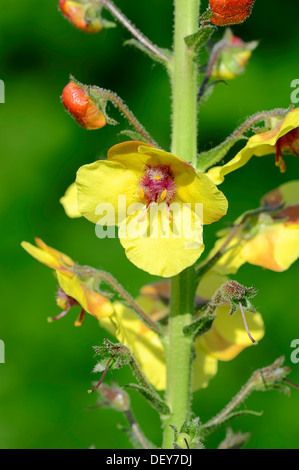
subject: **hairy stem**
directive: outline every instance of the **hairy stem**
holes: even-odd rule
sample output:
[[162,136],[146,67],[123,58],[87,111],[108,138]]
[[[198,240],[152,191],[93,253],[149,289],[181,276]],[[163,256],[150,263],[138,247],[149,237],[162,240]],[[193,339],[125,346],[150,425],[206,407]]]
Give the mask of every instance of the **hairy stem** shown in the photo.
[[[171,282],[171,309],[169,321],[166,351],[167,379],[166,400],[171,412],[170,416],[164,418],[163,448],[172,448],[173,436],[173,431],[170,425],[180,428],[185,420],[189,416],[191,399],[190,394],[192,345],[193,339],[184,335],[183,328],[192,322],[194,308],[195,286],[195,272],[193,266],[174,277]],[[199,8],[200,4],[199,0],[175,0],[174,54],[172,76],[172,151],[196,167],[197,153],[197,90],[198,68],[194,61],[194,52],[186,46],[184,38],[196,32],[198,24]]]
[[155,147],[159,147],[159,146],[133,114],[128,107],[121,98],[114,93],[108,90],[101,89],[101,95],[111,102],[117,107],[118,107],[120,111],[130,123],[136,130],[144,139]]
[[162,51],[137,29],[127,17],[116,7],[112,1],[108,0],[95,0],[95,2],[103,5],[113,16],[117,20],[142,44],[151,52],[161,59],[161,60],[165,62],[169,62],[169,57],[162,52]]

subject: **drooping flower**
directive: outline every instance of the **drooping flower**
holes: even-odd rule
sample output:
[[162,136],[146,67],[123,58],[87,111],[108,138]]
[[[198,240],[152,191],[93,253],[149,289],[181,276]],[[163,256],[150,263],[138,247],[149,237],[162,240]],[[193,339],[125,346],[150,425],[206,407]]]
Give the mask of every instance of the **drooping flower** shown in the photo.
[[[227,200],[206,175],[199,173],[188,163],[174,155],[141,142],[132,141],[116,145],[109,150],[107,161],[99,161],[81,167],[77,173],[78,202],[80,213],[90,221],[97,224],[97,228],[101,225],[118,225],[120,242],[125,249],[127,257],[138,267],[152,274],[167,277],[173,276],[194,263],[204,250],[202,239],[202,224],[209,224],[221,218],[227,212]],[[109,205],[113,209],[109,216],[99,218]],[[203,207],[203,216],[199,213]]]
[[213,78],[226,80],[235,78],[245,72],[245,67],[251,56],[253,51],[258,46],[258,41],[253,41],[246,43],[241,39],[235,36],[229,28],[225,32],[223,40],[224,44],[217,60],[213,68],[211,76]]
[[72,306],[79,305],[82,310],[78,321],[74,324],[79,327],[82,322],[84,311],[99,319],[112,315],[114,310],[110,301],[103,295],[97,291],[95,279],[91,277],[82,279],[78,274],[78,266],[71,258],[59,251],[46,245],[40,238],[35,238],[37,247],[27,242],[22,242],[22,246],[29,254],[42,263],[54,270],[58,281],[59,287],[56,299],[58,305],[64,311],[52,320],[61,318],[69,311]]
[[65,109],[69,112],[79,125],[89,130],[94,130],[99,129],[106,125],[106,118],[99,106],[93,101],[89,95],[87,87],[74,81],[70,81],[63,90],[61,99]]
[[210,169],[207,173],[215,184],[220,184],[224,181],[224,177],[228,174],[242,167],[254,156],[261,157],[272,154],[276,154],[275,163],[280,169],[282,173],[286,171],[286,165],[282,154],[289,153],[299,157],[299,107],[288,113],[285,117],[272,119],[272,129],[250,137],[245,147],[239,151],[236,156],[223,166],[216,166]]
[[221,26],[243,23],[249,16],[250,14],[255,0],[209,0],[210,5],[213,15],[211,22],[216,25]]
[[99,6],[93,5],[92,3],[85,0],[59,0],[59,5],[60,9],[63,14],[75,27],[88,33],[97,33],[101,31],[104,27],[100,14]]
[[[299,181],[292,181],[282,185],[275,190],[267,194],[261,201],[261,207],[265,209],[249,220],[230,242],[226,248],[225,252],[217,263],[214,269],[223,274],[236,273],[245,262],[279,272],[287,270],[299,257]],[[221,248],[230,232],[226,231],[216,243],[214,248],[211,253],[211,256]]]
[[[192,369],[192,386],[193,390],[206,387],[213,376],[217,373],[218,367],[218,360],[223,361],[229,361],[236,357],[241,351],[250,346],[252,346],[252,342],[248,335],[243,322],[241,311],[238,308],[233,315],[229,315],[231,307],[229,303],[218,306],[215,312],[216,317],[210,330],[196,339],[194,348],[195,356]],[[196,294],[196,303],[198,307],[204,308],[208,303],[217,289],[227,281],[226,277],[214,271],[209,271],[201,280],[198,286]],[[153,302],[164,302],[163,316],[167,314],[165,310],[165,304],[169,309],[170,289],[170,282],[167,280],[144,286],[141,290],[142,296],[151,298]],[[264,336],[264,326],[262,318],[259,313],[251,314],[247,317],[247,325],[254,338],[258,341]],[[160,368],[160,373],[164,373],[164,369]]]

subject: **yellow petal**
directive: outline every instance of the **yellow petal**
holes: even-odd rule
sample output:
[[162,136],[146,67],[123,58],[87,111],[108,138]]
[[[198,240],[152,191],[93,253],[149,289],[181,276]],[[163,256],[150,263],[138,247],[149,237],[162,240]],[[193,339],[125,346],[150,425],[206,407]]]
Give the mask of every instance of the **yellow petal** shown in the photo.
[[206,353],[202,347],[198,339],[195,343],[195,358],[193,362],[192,369],[192,390],[195,391],[202,388],[206,388],[211,378],[212,378],[217,374],[218,366],[218,361],[212,356]]
[[[136,228],[140,227],[142,222],[145,228],[141,236],[137,236],[133,238],[134,233],[127,233],[127,236],[120,236],[120,241],[125,250],[127,256],[130,261],[138,267],[154,275],[165,277],[171,277],[177,274],[189,266],[193,265],[203,252],[204,248],[202,241],[202,227],[195,224],[194,214],[188,207],[184,207],[184,215],[188,216],[192,223],[190,233],[187,233],[187,225],[183,215],[179,221],[175,216],[173,221],[167,218],[167,210],[165,204],[160,204],[161,213],[157,211],[149,213],[149,217],[141,222],[138,222],[141,217],[132,215],[126,219],[126,227],[129,227],[136,220]],[[149,237],[151,227],[157,229],[156,233],[152,233]],[[191,236],[188,239],[186,235]]]
[[[109,318],[100,321],[101,325],[114,333],[116,337],[119,341],[130,349],[146,377],[153,386],[158,390],[164,390],[166,386],[166,371],[164,350],[161,342],[159,336],[147,327],[130,309],[119,302],[114,302],[115,313]],[[136,300],[142,308],[142,298]]]
[[277,223],[263,227],[256,236],[243,245],[242,255],[245,260],[250,263],[256,265],[275,271],[283,271],[288,269],[299,257],[299,225]]
[[82,217],[82,215],[79,210],[78,204],[77,193],[78,195],[76,183],[72,183],[68,188],[65,193],[65,194],[62,198],[61,196],[60,202],[64,208],[65,211],[67,216],[71,218],[75,218]]
[[100,319],[113,314],[114,310],[113,306],[110,301],[100,294],[88,288],[75,274],[71,277],[66,276],[58,271],[57,273],[57,279],[60,286],[65,293],[69,296],[75,299],[85,311],[93,316],[99,320]]
[[53,269],[57,270],[61,269],[64,271],[66,271],[73,266],[74,262],[69,257],[62,253],[48,246],[40,239],[36,239],[37,247],[25,241],[21,243],[21,246],[32,256],[40,262],[44,264]]
[[97,211],[98,204],[111,204],[111,208],[114,209],[115,220],[113,216],[107,225],[117,225],[117,220],[119,212],[119,202],[118,195],[126,196],[126,205],[125,210],[132,203],[140,201],[140,194],[138,190],[138,179],[140,176],[138,172],[126,169],[124,166],[116,162],[101,160],[81,167],[77,173],[76,183],[78,191],[78,200],[79,210],[90,222],[97,223],[101,217]]
[[216,185],[220,184],[224,181],[224,177],[228,174],[242,167],[251,159],[253,155],[260,157],[271,154],[276,152],[276,144],[278,140],[289,132],[298,127],[299,127],[299,108],[296,109],[288,113],[285,119],[279,121],[275,127],[269,131],[258,134],[250,137],[246,145],[234,158],[224,165],[214,167],[208,170],[207,174]]
[[246,145],[243,149],[241,149],[235,157],[226,164],[222,166],[216,166],[208,170],[207,175],[211,180],[214,184],[219,185],[224,181],[224,177],[228,174],[240,168],[246,164],[250,160],[253,155],[253,150]]
[[148,144],[132,141],[134,142],[123,142],[112,147],[108,152],[107,160],[119,163],[129,169],[140,172],[144,172],[145,168],[145,165],[156,166],[164,165],[171,166],[171,169],[175,176],[181,173],[187,174],[194,178],[195,170],[190,164],[173,154],[160,149],[155,148]]
[[185,174],[183,173],[177,176],[176,180],[177,188],[177,197],[184,203],[199,203],[203,204],[203,224],[210,224],[218,220],[226,214],[228,206],[227,200],[223,193],[217,189],[217,188],[206,175],[197,172],[191,182],[187,179]]
[[[228,244],[224,253],[213,268],[213,271],[221,275],[235,274],[244,263],[246,263],[246,259],[243,255],[243,248],[247,242],[243,238],[242,231]],[[226,236],[218,239],[209,255],[209,258],[211,258],[216,254],[226,241],[227,237]]]
[[35,240],[37,246],[42,250],[49,253],[62,263],[64,265],[67,267],[70,267],[74,265],[74,262],[70,257],[63,253],[49,246],[39,238],[36,237]]

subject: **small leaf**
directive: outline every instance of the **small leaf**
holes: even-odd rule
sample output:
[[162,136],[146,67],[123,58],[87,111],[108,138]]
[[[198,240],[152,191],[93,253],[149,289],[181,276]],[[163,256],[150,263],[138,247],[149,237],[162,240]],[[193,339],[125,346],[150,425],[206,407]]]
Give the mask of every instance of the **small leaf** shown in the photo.
[[190,324],[184,327],[183,332],[185,336],[192,336],[196,337],[201,335],[209,331],[216,317],[217,316],[213,314],[211,315],[207,315],[203,317],[201,317],[197,319]]
[[174,425],[168,425],[172,428],[174,435],[174,441],[176,441],[178,436],[178,430],[176,426]]
[[233,138],[229,138],[217,146],[207,151],[200,153],[198,157],[197,169],[201,171],[205,171],[209,168],[223,159],[234,145],[241,140],[248,139],[243,135]]
[[200,16],[198,20],[200,24],[202,24],[210,21],[213,15],[211,10],[210,8],[206,8],[208,9]]
[[159,414],[165,415],[169,415],[170,414],[170,410],[166,403],[161,399],[159,395],[154,392],[154,391],[140,385],[132,383],[125,385],[126,388],[129,388],[138,391],[149,403],[153,408],[157,410]]
[[188,48],[192,49],[195,51],[204,46],[209,40],[212,35],[215,31],[215,27],[210,25],[205,25],[207,26],[202,26],[197,32],[184,38],[186,44]]

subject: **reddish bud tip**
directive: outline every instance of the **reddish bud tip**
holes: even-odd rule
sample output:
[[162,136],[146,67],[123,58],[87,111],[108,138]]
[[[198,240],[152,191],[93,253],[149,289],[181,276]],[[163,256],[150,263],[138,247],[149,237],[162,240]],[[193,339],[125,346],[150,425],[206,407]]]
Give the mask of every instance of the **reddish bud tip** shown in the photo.
[[64,89],[62,95],[62,102],[67,111],[69,112],[79,125],[89,130],[99,129],[106,125],[106,121],[105,116],[101,110],[95,102],[93,102],[86,91],[78,85],[71,81]]
[[247,19],[251,12],[255,0],[210,0],[210,5],[213,15],[212,19],[212,23],[219,26],[223,26],[242,23]]
[[101,19],[97,14],[96,9],[97,7],[93,6],[92,3],[81,3],[80,1],[68,0],[59,0],[59,7],[64,16],[77,28],[84,31],[88,33],[95,33],[99,32],[103,29],[103,25]]

